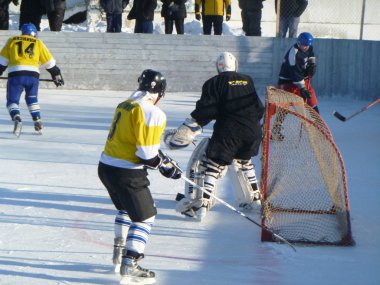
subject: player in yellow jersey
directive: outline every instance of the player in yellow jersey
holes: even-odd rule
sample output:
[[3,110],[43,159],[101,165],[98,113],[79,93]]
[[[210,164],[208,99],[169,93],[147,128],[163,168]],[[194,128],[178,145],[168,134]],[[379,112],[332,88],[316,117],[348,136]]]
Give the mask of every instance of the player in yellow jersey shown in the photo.
[[160,142],[166,123],[166,114],[155,105],[163,97],[166,87],[166,80],[160,72],[148,69],[142,72],[138,80],[139,84],[138,90],[132,93],[128,100],[121,103],[117,106],[104,149],[101,155],[98,170],[98,176],[107,190],[118,212],[115,221],[115,233],[113,261],[116,267],[115,271],[120,271],[122,278],[122,284],[132,279],[147,282],[141,284],[155,284],[155,273],[137,265],[137,261],[144,257],[143,253],[150,234],[151,227],[157,213],[151,193],[148,187],[150,183],[147,177],[147,169],[158,169],[166,178],[179,179],[182,173],[175,167],[176,163],[160,152]]
[[7,108],[11,117],[14,122],[14,134],[19,137],[22,126],[19,103],[22,92],[25,90],[25,100],[34,123],[35,130],[40,133],[42,129],[40,107],[38,103],[39,73],[39,64],[45,67],[51,75],[56,87],[64,85],[64,81],[59,68],[57,67],[56,62],[52,55],[41,40],[37,39],[37,29],[32,23],[22,25],[21,29],[22,35],[20,36],[11,37],[3,48],[0,53],[0,76],[8,66],[7,102]]

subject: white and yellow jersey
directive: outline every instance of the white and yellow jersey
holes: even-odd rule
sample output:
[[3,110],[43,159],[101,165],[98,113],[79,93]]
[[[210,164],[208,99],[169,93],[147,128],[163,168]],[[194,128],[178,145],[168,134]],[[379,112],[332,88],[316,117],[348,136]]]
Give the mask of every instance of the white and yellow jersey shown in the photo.
[[129,99],[119,104],[115,111],[114,117],[109,132],[105,147],[100,159],[102,163],[122,168],[144,168],[140,162],[140,158],[146,160],[154,158],[158,153],[160,146],[160,140],[166,125],[166,116],[164,112],[156,106],[144,100],[145,94],[150,94],[145,91],[135,91]]
[[21,36],[16,36],[9,39],[7,43],[3,48],[0,53],[0,64],[4,66],[8,66],[8,73],[26,71],[31,72],[35,72],[39,74],[39,63],[47,69],[49,69],[55,66],[56,62],[49,50],[46,47],[42,41],[34,37],[27,35],[23,35]]

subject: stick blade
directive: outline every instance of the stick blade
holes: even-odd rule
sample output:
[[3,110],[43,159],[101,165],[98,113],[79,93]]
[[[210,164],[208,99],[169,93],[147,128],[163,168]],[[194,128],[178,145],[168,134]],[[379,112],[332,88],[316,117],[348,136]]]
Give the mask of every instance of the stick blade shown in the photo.
[[333,114],[335,117],[344,122],[345,120],[346,122],[346,118],[338,112],[336,111],[334,111]]

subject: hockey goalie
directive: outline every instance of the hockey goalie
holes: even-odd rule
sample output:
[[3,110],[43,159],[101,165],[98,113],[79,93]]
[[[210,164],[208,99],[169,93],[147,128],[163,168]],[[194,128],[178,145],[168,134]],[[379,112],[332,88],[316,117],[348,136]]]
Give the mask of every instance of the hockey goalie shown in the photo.
[[185,188],[185,193],[177,196],[178,203],[176,210],[184,215],[202,220],[210,209],[215,205],[215,200],[207,192],[217,195],[217,180],[225,176],[228,166],[233,177],[235,194],[239,206],[245,209],[260,206],[261,196],[254,168],[251,158],[257,155],[261,141],[262,134],[260,122],[264,112],[264,107],[256,92],[252,78],[247,75],[237,72],[238,64],[236,58],[230,52],[224,52],[218,56],[216,63],[218,74],[205,82],[202,88],[201,98],[196,102],[196,108],[177,130],[167,132],[165,136],[165,143],[172,149],[180,149],[186,147],[193,142],[196,136],[202,133],[202,127],[215,120],[212,137],[202,139],[193,152],[187,166],[187,177],[207,191],[202,191],[186,183]]

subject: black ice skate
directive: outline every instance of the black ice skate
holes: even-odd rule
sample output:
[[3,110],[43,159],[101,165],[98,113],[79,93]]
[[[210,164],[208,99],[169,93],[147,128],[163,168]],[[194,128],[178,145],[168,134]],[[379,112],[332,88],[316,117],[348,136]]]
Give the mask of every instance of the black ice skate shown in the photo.
[[19,114],[15,115],[12,119],[14,122],[14,127],[13,134],[17,137],[19,137],[21,133],[22,127],[22,123],[21,118]]
[[37,133],[41,135],[42,135],[42,130],[43,126],[40,118],[33,118],[34,124],[34,128]]
[[122,259],[122,255],[123,251],[125,248],[125,239],[123,238],[115,238],[114,241],[113,258],[113,263],[115,266],[115,273],[119,273]]
[[130,251],[125,249],[123,252],[124,254],[122,258],[122,261],[120,269],[120,273],[122,278],[119,284],[138,284],[145,285],[156,284],[155,277],[155,273],[147,269],[140,267],[137,263],[137,261],[142,259],[145,256],[136,252]]

